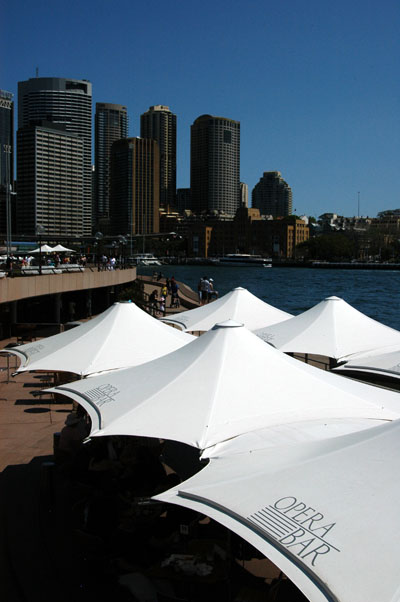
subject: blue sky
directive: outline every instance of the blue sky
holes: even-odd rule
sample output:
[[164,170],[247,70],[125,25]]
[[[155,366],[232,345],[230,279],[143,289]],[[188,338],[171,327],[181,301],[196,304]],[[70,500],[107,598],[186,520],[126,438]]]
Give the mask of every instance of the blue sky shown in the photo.
[[293,190],[293,206],[299,214],[318,215],[327,211],[348,215],[357,215],[357,198],[360,191],[360,214],[374,216],[380,210],[400,207],[399,189],[400,3],[396,0],[279,1],[239,0],[144,2],[121,0],[114,3],[96,0],[3,2],[1,25],[2,55],[0,66],[0,88],[16,93],[18,81],[34,77],[37,66],[40,76],[71,77],[91,80],[93,87],[93,102],[113,102],[127,105],[130,118],[130,136],[140,135],[140,115],[152,104],[167,104],[178,117],[178,187],[190,186],[190,126],[199,115],[207,113],[241,121],[241,180],[249,184],[249,195],[264,171],[279,170]]

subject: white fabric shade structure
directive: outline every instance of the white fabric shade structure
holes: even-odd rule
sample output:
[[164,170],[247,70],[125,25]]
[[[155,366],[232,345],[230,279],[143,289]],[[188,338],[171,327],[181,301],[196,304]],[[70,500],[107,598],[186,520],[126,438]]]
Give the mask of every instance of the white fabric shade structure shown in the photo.
[[54,251],[54,249],[48,245],[46,244],[45,244],[40,247],[29,252],[32,253],[50,253]]
[[286,574],[312,602],[364,602],[369,601],[398,602],[400,598],[400,557],[397,550],[400,537],[400,515],[398,511],[400,459],[400,421],[329,440],[279,446],[272,450],[248,451],[239,455],[212,459],[209,465],[190,479],[154,498],[193,509],[218,521],[256,547]]
[[215,327],[183,348],[146,364],[116,372],[110,372],[50,390],[69,396],[82,405],[89,413],[92,423],[91,436],[106,435],[130,435],[154,437],[183,442],[203,451],[242,434],[278,425],[317,420],[329,421],[367,419],[372,422],[400,418],[400,399],[397,393],[361,384],[309,366],[285,355],[269,346],[241,325],[229,321]]
[[162,318],[162,321],[175,324],[185,331],[208,331],[217,323],[223,322],[227,320],[235,320],[245,325],[249,330],[253,330],[291,318],[291,315],[272,306],[264,302],[244,288],[238,287],[217,300],[195,309],[183,312],[166,318]]
[[334,369],[345,374],[347,372],[356,372],[380,375],[384,377],[388,377],[393,379],[400,380],[400,346],[384,353],[380,352],[377,352],[373,354],[359,354],[352,356],[347,362]]
[[73,252],[73,250],[65,247],[63,245],[59,244],[52,249],[55,252]]
[[354,308],[342,299],[334,296],[325,299],[310,309],[284,322],[255,330],[255,334],[278,349],[284,352],[317,354],[327,356],[342,361],[350,355],[396,345],[400,348],[400,332],[368,317]]
[[22,360],[18,372],[39,370],[72,372],[84,377],[92,373],[123,368],[147,362],[177,349],[192,341],[195,337],[172,328],[162,323],[142,310],[132,302],[114,303],[109,309],[94,318],[69,331],[17,347],[3,350],[17,356]]

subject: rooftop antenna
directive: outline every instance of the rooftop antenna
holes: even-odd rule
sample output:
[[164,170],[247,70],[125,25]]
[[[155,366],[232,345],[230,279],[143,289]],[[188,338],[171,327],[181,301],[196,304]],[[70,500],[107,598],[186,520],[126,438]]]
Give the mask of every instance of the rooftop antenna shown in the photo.
[[40,68],[36,67],[36,78],[40,77],[39,76],[39,69]]
[[358,192],[358,217],[360,217],[360,192]]

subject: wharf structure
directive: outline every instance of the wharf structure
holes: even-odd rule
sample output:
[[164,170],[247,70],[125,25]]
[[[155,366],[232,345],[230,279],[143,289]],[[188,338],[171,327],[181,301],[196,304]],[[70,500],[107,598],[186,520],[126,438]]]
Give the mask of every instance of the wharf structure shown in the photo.
[[135,280],[137,275],[135,266],[124,269],[98,271],[98,267],[86,267],[67,272],[36,275],[29,275],[18,277],[6,277],[0,278],[0,338],[27,334],[31,330],[36,330],[42,326],[42,337],[62,331],[62,324],[76,319],[89,317],[107,309],[114,301],[119,290],[126,287]]

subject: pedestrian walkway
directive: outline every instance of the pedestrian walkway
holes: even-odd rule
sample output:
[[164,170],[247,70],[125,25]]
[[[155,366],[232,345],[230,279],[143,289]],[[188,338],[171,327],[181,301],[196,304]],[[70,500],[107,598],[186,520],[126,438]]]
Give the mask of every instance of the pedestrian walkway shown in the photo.
[[[45,463],[52,460],[53,446],[53,433],[62,430],[66,416],[71,410],[71,401],[66,399],[66,403],[55,403],[49,395],[35,397],[31,394],[46,386],[43,376],[26,373],[8,379],[8,373],[15,370],[15,359],[11,357],[9,372],[6,357],[0,355],[0,472],[0,538],[0,599],[6,602],[50,602],[54,600],[67,602],[62,584],[66,574],[59,574],[50,542],[57,538],[57,532],[47,518],[48,511],[43,499],[43,493],[46,489],[47,468]],[[0,341],[1,348],[17,340]]]

